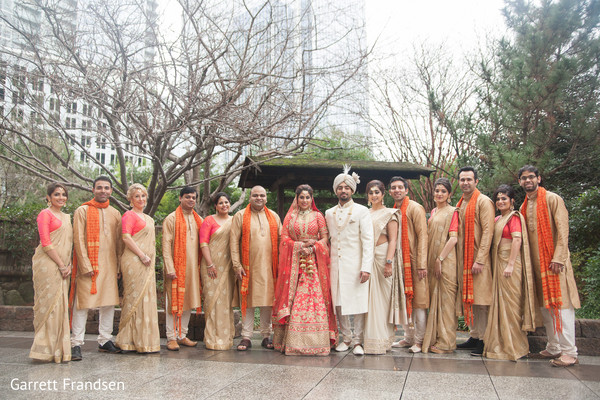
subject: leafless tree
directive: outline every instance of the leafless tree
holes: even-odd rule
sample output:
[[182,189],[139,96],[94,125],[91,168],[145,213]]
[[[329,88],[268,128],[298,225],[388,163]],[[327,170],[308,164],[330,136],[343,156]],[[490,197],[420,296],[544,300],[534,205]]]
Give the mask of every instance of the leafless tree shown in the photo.
[[470,154],[475,148],[474,126],[478,124],[478,105],[476,101],[475,91],[477,87],[468,67],[461,68],[444,49],[444,44],[436,47],[424,43],[413,48],[413,53],[408,65],[380,70],[371,75],[371,88],[374,100],[371,105],[371,123],[375,134],[378,147],[387,149],[391,158],[399,162],[411,162],[437,169],[430,177],[422,179],[412,189],[414,194],[428,211],[435,206],[433,200],[433,182],[440,176],[453,177],[456,163]]
[[[222,190],[238,176],[245,156],[278,157],[299,153],[314,136],[320,119],[345,84],[364,66],[367,54],[347,52],[343,58],[328,59],[327,52],[356,28],[350,27],[338,37],[317,38],[317,26],[302,23],[314,17],[313,10],[296,7],[295,14],[282,3],[265,0],[260,3],[178,0],[176,4],[181,10],[181,20],[176,32],[164,30],[155,12],[142,0],[92,0],[83,2],[75,25],[75,15],[59,5],[57,0],[23,0],[39,12],[45,29],[35,31],[29,26],[0,15],[11,31],[26,44],[20,48],[8,47],[0,49],[9,76],[4,86],[19,98],[6,109],[0,125],[1,160],[12,163],[28,173],[46,180],[57,180],[79,189],[89,190],[91,182],[99,172],[114,179],[114,204],[125,209],[124,196],[136,170],[147,168],[151,173],[146,184],[149,194],[146,212],[153,215],[166,191],[185,184],[200,186],[202,194],[200,209],[204,214],[208,211],[211,193]],[[101,160],[89,144],[94,139],[96,148],[103,146],[114,149],[115,160]],[[74,110],[81,119],[82,126],[73,127]],[[87,163],[81,163],[75,156],[80,154]]]

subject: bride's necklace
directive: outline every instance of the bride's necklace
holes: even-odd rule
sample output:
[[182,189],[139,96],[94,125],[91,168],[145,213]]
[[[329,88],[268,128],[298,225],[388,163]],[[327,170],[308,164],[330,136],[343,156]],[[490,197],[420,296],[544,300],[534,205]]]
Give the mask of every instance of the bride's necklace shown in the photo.
[[308,216],[311,214],[309,213],[313,210],[307,210],[303,211],[299,211],[297,221],[299,222],[300,238],[305,238],[308,232],[309,225]]

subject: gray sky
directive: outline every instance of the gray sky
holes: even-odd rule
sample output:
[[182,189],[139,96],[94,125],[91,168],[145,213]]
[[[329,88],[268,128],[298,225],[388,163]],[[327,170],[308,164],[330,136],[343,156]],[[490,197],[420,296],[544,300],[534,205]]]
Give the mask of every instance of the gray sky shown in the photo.
[[479,41],[483,41],[485,34],[489,33],[497,37],[504,33],[505,27],[501,10],[505,2],[501,0],[366,0],[367,35],[371,46],[377,38],[379,52],[400,53],[411,50],[413,43],[419,43],[425,41],[435,43],[445,43],[458,53],[470,52],[478,46]]

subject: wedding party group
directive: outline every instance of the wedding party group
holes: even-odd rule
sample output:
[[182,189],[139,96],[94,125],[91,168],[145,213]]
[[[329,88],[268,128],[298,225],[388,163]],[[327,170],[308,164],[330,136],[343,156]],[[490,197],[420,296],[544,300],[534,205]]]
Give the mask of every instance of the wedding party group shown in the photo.
[[[249,204],[231,217],[229,195],[221,191],[212,197],[215,213],[203,219],[195,210],[198,194],[193,186],[180,189],[178,207],[164,219],[161,238],[164,288],[166,324],[167,351],[198,345],[187,336],[192,309],[205,314],[204,344],[208,350],[251,350],[257,310],[262,347],[291,355],[329,355],[331,351],[351,352],[355,355],[384,354],[394,347],[414,352],[445,354],[467,349],[472,355],[514,361],[525,356],[548,359],[554,367],[578,364],[575,342],[575,308],[581,307],[568,251],[569,215],[562,198],[540,186],[542,179],[537,168],[528,164],[518,171],[518,182],[527,196],[519,209],[515,207],[515,191],[511,185],[500,185],[490,198],[477,189],[479,178],[474,167],[461,167],[457,177],[462,196],[455,206],[451,205],[452,185],[448,178],[438,178],[432,187],[435,206],[428,217],[424,207],[409,198],[409,182],[398,175],[385,183],[375,179],[366,184],[367,207],[354,201],[361,178],[347,166],[334,178],[332,188],[339,202],[323,214],[317,207],[311,185],[298,185],[292,204],[283,220],[266,206],[268,193],[261,185],[251,188]],[[155,265],[157,245],[154,220],[143,212],[149,195],[142,184],[131,184],[126,194],[132,208],[123,214],[110,205],[112,182],[103,175],[93,182],[93,199],[79,206],[72,217],[60,211],[69,198],[66,185],[52,182],[47,188],[48,207],[39,213],[37,220],[40,242],[33,258],[35,336],[30,354],[31,359],[60,362],[81,360],[89,309],[99,309],[98,351],[152,353],[160,352]],[[530,354],[527,333],[544,325],[548,339],[546,350]],[[462,316],[469,329],[470,339],[457,345],[458,318]],[[234,348],[234,310],[241,308],[241,339]],[[121,306],[118,335],[112,338],[115,306]],[[394,208],[385,207],[385,195],[393,197]],[[395,342],[397,328],[403,330],[403,337]]]

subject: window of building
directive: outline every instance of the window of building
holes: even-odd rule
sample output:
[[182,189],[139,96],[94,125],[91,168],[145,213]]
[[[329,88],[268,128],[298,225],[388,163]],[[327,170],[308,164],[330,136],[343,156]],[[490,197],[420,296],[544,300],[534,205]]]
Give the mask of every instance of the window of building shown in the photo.
[[54,98],[50,98],[49,107],[50,111],[54,111],[58,113],[59,113],[60,109],[60,102],[58,99]]
[[74,114],[78,113],[77,112],[77,103],[75,102],[71,102],[67,103],[67,113]]
[[4,61],[0,61],[0,84],[5,84],[6,80],[7,72],[7,63]]
[[26,85],[26,80],[27,72],[25,67],[16,65],[18,66],[14,66],[14,75],[12,81],[13,79],[13,87],[19,88],[21,89],[25,89]]
[[82,130],[87,131],[91,130],[92,126],[92,121],[90,120],[82,120]]
[[106,149],[106,142],[107,142],[106,138],[99,136],[97,138],[97,147],[101,149]]
[[77,122],[76,118],[73,118],[67,117],[65,121],[65,128],[68,129],[76,129],[76,122]]
[[115,165],[115,155],[113,154],[111,154],[110,160],[110,164],[113,165]]
[[13,103],[16,104],[21,104],[21,105],[25,104],[25,93],[24,89],[15,89],[12,91],[12,95]]
[[93,110],[92,106],[91,106],[87,104],[83,104],[82,109],[82,114],[85,116],[91,117],[92,115],[92,110]]
[[2,86],[2,88],[0,88],[0,101],[4,101],[5,99],[5,90]]
[[81,140],[81,145],[85,147],[90,147],[91,145],[91,137],[87,135],[82,135]]
[[43,78],[37,75],[32,75],[31,77],[30,75],[30,80],[32,88],[35,91],[43,91],[44,89],[44,82]]

